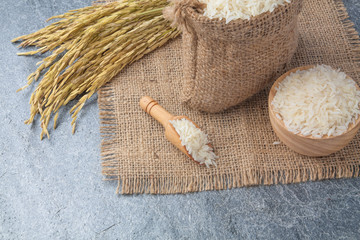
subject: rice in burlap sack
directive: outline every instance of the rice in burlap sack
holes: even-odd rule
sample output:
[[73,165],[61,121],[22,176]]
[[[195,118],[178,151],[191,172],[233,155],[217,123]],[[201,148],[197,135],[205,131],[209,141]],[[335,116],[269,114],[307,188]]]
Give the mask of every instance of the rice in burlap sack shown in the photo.
[[238,19],[226,24],[225,20],[211,19],[203,15],[203,10],[206,5],[194,0],[174,0],[172,5],[164,10],[164,16],[183,30],[182,39],[184,74],[182,93],[182,101],[186,103],[192,108],[208,112],[218,112],[238,104],[263,89],[283,71],[292,58],[298,44],[298,15],[301,9],[302,0],[295,0],[278,7],[272,12],[267,12],[247,20]]

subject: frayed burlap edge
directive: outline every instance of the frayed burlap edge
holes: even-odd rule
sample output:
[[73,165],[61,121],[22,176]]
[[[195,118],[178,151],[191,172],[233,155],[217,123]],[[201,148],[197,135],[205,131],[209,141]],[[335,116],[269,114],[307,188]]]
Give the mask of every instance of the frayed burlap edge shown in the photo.
[[103,96],[102,98],[98,98],[99,113],[100,119],[100,132],[102,140],[101,141],[101,149],[102,171],[102,175],[106,176],[105,180],[114,180],[118,179],[118,186],[116,192],[119,193],[119,188],[121,183],[119,174],[118,170],[119,168],[115,150],[117,146],[116,137],[117,131],[116,131],[118,124],[116,117],[115,104],[114,102],[115,92],[111,85],[108,84],[100,89],[98,94]]
[[[232,174],[226,174],[213,176],[181,177],[168,176],[159,178],[121,177],[119,173],[119,163],[116,157],[117,135],[118,124],[115,112],[115,90],[110,83],[98,91],[102,97],[98,99],[101,126],[100,131],[102,139],[101,147],[102,172],[105,177],[105,180],[118,181],[118,185],[116,191],[117,194],[140,194],[144,193],[151,194],[168,194],[185,193],[210,190],[218,190],[229,189],[246,186],[261,185],[286,184],[320,180],[345,178],[360,177],[360,168],[358,165],[354,166],[319,167],[311,169],[293,169],[278,171],[250,170]],[[352,48],[348,50],[352,55],[351,57],[358,67],[358,71],[360,71],[360,38],[358,32],[354,29],[354,24],[349,18],[349,16],[342,0],[335,0],[338,16],[341,21],[346,32],[346,36]]]
[[356,64],[358,68],[357,70],[360,71],[360,40],[359,33],[356,31],[354,23],[351,21],[346,9],[342,0],[335,0],[335,2],[339,16],[340,20],[341,20],[347,35],[347,38],[352,47],[352,49],[350,49],[354,63]]
[[[338,167],[326,167],[309,170],[303,169],[296,169],[280,171],[270,171],[252,170],[241,172],[241,173],[199,177],[170,177],[172,176],[157,178],[143,178],[135,177],[123,178],[117,175],[118,185],[116,193],[127,194],[139,194],[143,193],[152,194],[167,194],[186,193],[211,190],[222,190],[248,186],[261,185],[265,185],[297,183],[308,181],[312,181],[336,178],[350,178],[359,175],[359,166],[340,166]],[[116,180],[111,178],[105,180]],[[106,161],[103,165],[107,166]]]

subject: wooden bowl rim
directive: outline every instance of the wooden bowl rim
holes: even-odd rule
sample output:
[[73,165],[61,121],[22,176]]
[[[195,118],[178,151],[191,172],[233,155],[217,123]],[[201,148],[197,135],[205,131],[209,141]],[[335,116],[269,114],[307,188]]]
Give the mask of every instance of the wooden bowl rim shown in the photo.
[[[273,99],[277,92],[275,88],[289,75],[299,70],[307,70],[316,67],[316,65],[305,65],[307,66],[303,66],[291,69],[282,75],[275,81],[270,90],[268,99],[268,103],[269,113],[273,116],[273,120],[274,120],[281,125],[280,126],[290,133],[304,138],[317,140],[326,139],[331,139],[345,135],[360,124],[360,114],[358,117],[355,122],[355,124],[351,123],[350,123],[348,128],[345,132],[340,135],[336,136],[330,136],[324,135],[323,137],[319,138],[313,137],[312,135],[306,136],[303,135],[299,133],[294,133],[288,130],[283,121],[276,117],[275,112],[271,103]],[[360,89],[360,88],[354,79],[354,81],[356,86],[359,91]],[[347,75],[346,74],[347,78],[352,79],[352,78]]]

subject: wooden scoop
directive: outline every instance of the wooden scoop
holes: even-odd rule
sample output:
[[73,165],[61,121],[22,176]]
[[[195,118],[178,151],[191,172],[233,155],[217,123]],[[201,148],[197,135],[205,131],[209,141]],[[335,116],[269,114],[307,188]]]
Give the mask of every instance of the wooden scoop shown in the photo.
[[140,99],[140,105],[143,110],[149,114],[164,126],[165,130],[165,137],[174,145],[180,150],[187,155],[190,159],[199,164],[199,162],[195,160],[194,159],[188,152],[185,147],[181,143],[180,137],[178,133],[176,131],[174,127],[170,122],[170,120],[179,120],[184,118],[190,121],[198,128],[200,127],[192,121],[192,120],[185,116],[175,116],[171,114],[158,104],[155,100],[150,97],[146,96],[145,96]]

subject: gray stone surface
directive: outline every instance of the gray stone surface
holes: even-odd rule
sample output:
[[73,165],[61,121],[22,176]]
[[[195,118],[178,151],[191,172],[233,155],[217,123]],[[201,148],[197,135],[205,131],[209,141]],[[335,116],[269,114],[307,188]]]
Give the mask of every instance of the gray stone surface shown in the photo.
[[[40,128],[37,120],[33,126],[25,126],[22,122],[28,118],[29,110],[28,99],[34,87],[20,93],[14,93],[18,88],[24,85],[27,75],[35,69],[35,63],[41,58],[29,57],[17,57],[15,45],[10,44],[10,39],[36,30],[46,25],[44,20],[53,15],[62,13],[67,10],[82,7],[90,4],[92,0],[2,0],[0,6],[0,47],[1,51],[0,64],[0,124],[0,239],[250,239],[360,239],[360,179],[337,180],[265,187],[264,186],[221,191],[205,192],[183,195],[154,196],[150,195],[120,196],[115,195],[116,183],[102,181],[99,148],[100,143],[98,110],[95,96],[86,106],[80,117],[76,134],[71,136],[70,119],[67,108],[60,117],[60,124],[49,140],[39,141]],[[346,5],[353,20],[360,30],[360,0],[345,0]]]

